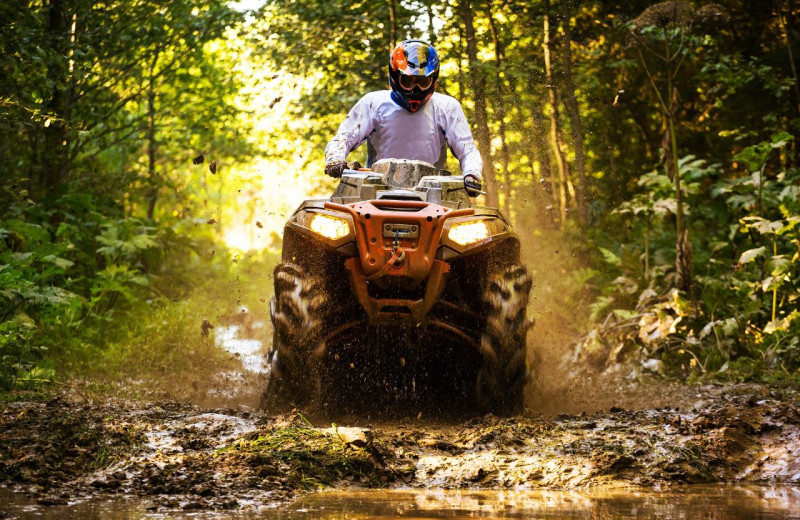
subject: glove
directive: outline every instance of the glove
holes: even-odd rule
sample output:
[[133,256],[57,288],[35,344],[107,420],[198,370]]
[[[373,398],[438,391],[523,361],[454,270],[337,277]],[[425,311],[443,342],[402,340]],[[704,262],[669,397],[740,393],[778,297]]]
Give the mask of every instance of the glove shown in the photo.
[[468,196],[473,197],[477,197],[478,195],[485,194],[482,190],[482,183],[481,178],[474,174],[465,174],[464,177],[464,186]]
[[330,163],[326,164],[325,169],[325,173],[329,176],[335,178],[340,178],[343,172],[347,167],[347,163],[344,161],[335,161]]

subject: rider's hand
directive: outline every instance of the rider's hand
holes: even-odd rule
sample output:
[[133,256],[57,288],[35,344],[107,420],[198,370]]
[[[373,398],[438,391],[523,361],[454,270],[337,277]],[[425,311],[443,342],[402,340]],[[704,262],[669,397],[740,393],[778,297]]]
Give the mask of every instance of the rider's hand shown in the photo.
[[330,163],[326,164],[325,169],[325,173],[329,176],[335,178],[340,178],[343,172],[347,167],[347,163],[344,161],[335,161]]
[[464,177],[464,185],[467,192],[468,196],[472,197],[476,197],[482,193],[482,183],[481,179],[477,175],[471,174],[465,174]]

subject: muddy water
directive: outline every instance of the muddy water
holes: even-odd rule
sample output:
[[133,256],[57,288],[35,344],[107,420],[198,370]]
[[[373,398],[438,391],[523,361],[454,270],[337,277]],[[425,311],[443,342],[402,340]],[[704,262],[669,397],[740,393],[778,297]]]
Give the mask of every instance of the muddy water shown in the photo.
[[620,489],[585,491],[523,491],[386,490],[382,491],[329,491],[309,494],[290,504],[278,507],[260,507],[256,504],[243,504],[243,509],[238,511],[160,510],[148,509],[144,503],[135,498],[106,501],[91,501],[65,506],[44,506],[33,504],[20,495],[10,495],[0,490],[0,518],[32,518],[65,520],[82,519],[101,519],[196,518],[200,519],[227,518],[255,519],[259,518],[294,519],[368,519],[412,518],[416,519],[457,518],[545,518],[549,519],[574,518],[604,518],[627,519],[647,518],[760,519],[781,519],[800,518],[800,487],[686,486],[663,491]]

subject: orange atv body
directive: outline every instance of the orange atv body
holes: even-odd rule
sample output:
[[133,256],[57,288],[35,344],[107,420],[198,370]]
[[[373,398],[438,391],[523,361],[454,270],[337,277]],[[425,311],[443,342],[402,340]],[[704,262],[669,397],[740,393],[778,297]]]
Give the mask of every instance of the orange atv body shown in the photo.
[[[331,199],[304,202],[285,225],[282,263],[275,271],[276,294],[270,305],[275,331],[270,381],[275,402],[281,393],[294,395],[293,404],[311,399],[325,405],[330,387],[340,379],[368,380],[375,370],[363,362],[384,356],[399,358],[404,368],[415,344],[429,358],[438,356],[444,371],[450,370],[460,379],[473,380],[458,392],[465,402],[483,403],[479,408],[499,412],[519,409],[528,367],[525,351],[526,309],[530,280],[519,262],[519,240],[500,210],[472,205],[460,177],[440,175],[427,164],[408,161],[394,161],[387,164],[377,163],[372,171],[346,171]],[[513,364],[511,379],[513,397],[505,398],[495,389],[497,364]],[[500,337],[486,339],[486,335],[503,336],[493,318],[508,321],[507,312],[513,312],[512,345]],[[345,357],[345,368],[359,372],[343,376],[335,367]],[[496,302],[492,290],[508,293],[507,284],[518,286]],[[412,190],[393,185],[412,182]],[[422,369],[410,375],[414,382]]]

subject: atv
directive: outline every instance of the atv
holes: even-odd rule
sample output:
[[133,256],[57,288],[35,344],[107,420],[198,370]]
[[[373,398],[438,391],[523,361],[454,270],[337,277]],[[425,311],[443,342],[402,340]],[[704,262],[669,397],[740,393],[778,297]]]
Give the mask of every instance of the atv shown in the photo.
[[370,169],[346,169],[330,199],[304,201],[284,227],[282,261],[274,270],[274,296],[269,304],[274,333],[264,405],[319,406],[341,411],[361,399],[376,404],[388,399],[413,399],[432,383],[449,391],[448,402],[460,402],[469,409],[508,415],[522,410],[524,385],[531,374],[525,339],[530,325],[526,313],[532,281],[520,259],[520,242],[505,216],[497,209],[472,205],[464,178],[419,161],[389,159],[376,162]]

